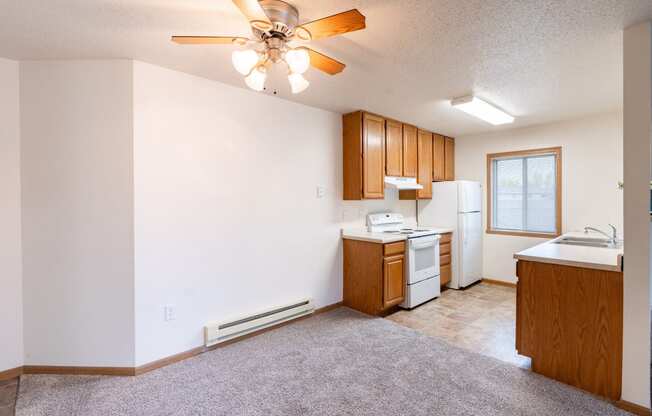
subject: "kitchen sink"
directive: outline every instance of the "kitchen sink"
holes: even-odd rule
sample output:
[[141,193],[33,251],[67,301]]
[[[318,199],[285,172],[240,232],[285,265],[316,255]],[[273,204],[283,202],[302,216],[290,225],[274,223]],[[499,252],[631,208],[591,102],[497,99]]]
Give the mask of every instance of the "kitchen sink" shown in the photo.
[[572,245],[592,247],[613,248],[618,248],[622,247],[622,242],[620,241],[613,243],[606,239],[587,238],[577,237],[572,237],[563,237],[553,242],[553,243],[558,244]]

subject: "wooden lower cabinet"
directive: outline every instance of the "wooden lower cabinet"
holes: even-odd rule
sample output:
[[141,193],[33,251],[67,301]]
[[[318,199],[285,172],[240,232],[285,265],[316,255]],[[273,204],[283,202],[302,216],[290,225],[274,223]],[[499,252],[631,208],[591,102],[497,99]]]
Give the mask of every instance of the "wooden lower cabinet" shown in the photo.
[[613,400],[619,400],[621,395],[622,373],[623,309],[623,272],[617,272],[519,260],[517,264],[517,277],[516,348],[519,354],[532,357],[532,371]]
[[441,266],[440,264],[440,286],[444,286],[451,282],[452,278],[452,271],[450,263],[449,264]]
[[452,233],[446,233],[440,235],[440,285],[443,286],[447,285],[452,279],[451,256]]
[[405,280],[405,241],[385,244],[345,239],[343,244],[344,248],[343,271],[344,278],[343,287],[343,301],[344,305],[356,310],[372,315],[381,315],[390,308],[399,304],[404,300]]
[[400,303],[404,300],[405,294],[404,267],[405,266],[404,255],[403,254],[390,257],[385,257],[383,260],[383,307],[388,308],[396,305]]

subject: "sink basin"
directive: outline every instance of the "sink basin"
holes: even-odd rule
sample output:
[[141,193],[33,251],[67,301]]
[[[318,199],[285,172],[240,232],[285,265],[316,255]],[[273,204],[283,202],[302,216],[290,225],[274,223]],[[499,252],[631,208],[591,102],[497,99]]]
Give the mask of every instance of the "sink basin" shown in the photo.
[[618,241],[616,243],[612,243],[606,239],[587,238],[577,237],[563,237],[553,242],[556,244],[574,245],[581,246],[593,247],[612,248],[619,248],[622,246],[622,242]]

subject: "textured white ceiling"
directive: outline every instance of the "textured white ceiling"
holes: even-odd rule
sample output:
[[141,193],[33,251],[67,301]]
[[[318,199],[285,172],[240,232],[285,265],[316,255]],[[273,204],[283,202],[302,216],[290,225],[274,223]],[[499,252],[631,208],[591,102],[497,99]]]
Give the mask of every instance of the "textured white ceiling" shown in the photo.
[[[448,99],[473,93],[498,105],[517,117],[516,127],[622,108],[622,28],[652,17],[652,0],[290,0],[299,9],[302,22],[357,7],[367,18],[367,30],[313,42],[312,47],[348,64],[345,72],[336,76],[329,76],[311,68],[305,76],[312,84],[303,94],[292,96],[280,72],[268,80],[269,91],[276,86],[280,97],[339,112],[363,108],[446,134],[457,135],[497,129],[451,108]],[[132,58],[244,87],[243,78],[231,67],[230,56],[233,46],[179,46],[168,41],[171,34],[248,35],[248,24],[229,0],[0,0],[0,56],[15,59]]]

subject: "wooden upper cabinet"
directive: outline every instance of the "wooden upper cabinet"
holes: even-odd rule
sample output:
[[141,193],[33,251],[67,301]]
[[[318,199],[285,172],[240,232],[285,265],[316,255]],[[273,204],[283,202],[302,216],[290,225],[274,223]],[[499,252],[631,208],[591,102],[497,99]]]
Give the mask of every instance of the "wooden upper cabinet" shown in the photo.
[[430,132],[422,130],[418,130],[418,171],[417,182],[423,186],[423,189],[417,190],[416,195],[417,199],[432,199],[432,175],[433,153],[433,136]]
[[363,111],[358,111],[343,115],[343,200],[384,199],[385,175],[390,176],[417,178],[417,182],[425,188],[417,191],[403,190],[399,192],[399,199],[432,199],[432,181],[454,180],[454,139],[431,133],[403,123]]
[[384,199],[385,152],[385,120],[378,116],[365,113],[363,115],[363,198],[370,199]]
[[385,154],[385,119],[379,116],[360,111],[343,115],[343,196],[344,200],[379,199],[384,198]]
[[423,189],[414,191],[412,190],[401,190],[399,193],[399,199],[405,200],[418,199],[432,199],[432,184],[433,162],[433,134],[424,130],[418,129],[417,134],[417,183],[423,186]]
[[385,171],[387,176],[403,176],[403,125],[399,122],[391,120],[387,120],[385,130],[385,142],[386,152]]
[[438,134],[433,134],[433,181],[445,181],[445,137]]
[[446,136],[445,141],[445,151],[444,149],[445,157],[445,181],[451,181],[455,179],[454,169],[455,153],[455,149],[454,139]]
[[403,124],[403,176],[406,177],[417,177],[417,165],[418,161],[417,154],[417,128],[411,125]]

